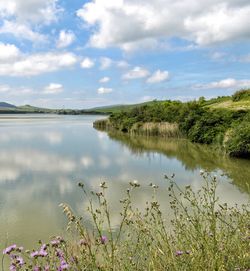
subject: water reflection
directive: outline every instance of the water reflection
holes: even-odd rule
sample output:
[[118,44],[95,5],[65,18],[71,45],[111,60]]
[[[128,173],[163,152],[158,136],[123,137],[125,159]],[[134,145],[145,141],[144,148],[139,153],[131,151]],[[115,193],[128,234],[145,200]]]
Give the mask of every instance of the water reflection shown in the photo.
[[65,219],[58,205],[62,202],[69,203],[75,211],[85,215],[86,202],[77,186],[79,180],[84,181],[90,190],[98,190],[101,181],[106,180],[110,188],[106,193],[112,207],[112,217],[113,225],[117,224],[120,218],[118,211],[120,207],[119,199],[123,197],[130,181],[136,179],[142,184],[142,189],[135,193],[134,198],[137,205],[142,208],[142,204],[151,197],[152,192],[148,185],[152,182],[162,186],[159,196],[164,211],[167,215],[169,211],[167,185],[163,179],[164,174],[176,173],[176,178],[181,185],[189,184],[198,189],[201,185],[199,174],[199,169],[203,168],[227,173],[228,177],[224,177],[219,186],[218,192],[224,202],[237,203],[247,202],[248,196],[245,182],[249,182],[249,161],[239,160],[232,160],[213,151],[208,147],[192,144],[186,141],[170,141],[142,138],[130,138],[123,135],[108,134],[92,129],[92,122],[98,117],[90,116],[25,116],[0,117],[0,250],[7,243],[15,242],[26,247],[32,247],[36,241],[40,239],[47,240],[49,236],[60,233],[65,225]]
[[119,142],[123,145],[129,148],[131,152],[137,155],[141,155],[147,153],[161,153],[165,155],[169,158],[177,158],[187,170],[191,170],[204,169],[210,172],[213,171],[221,171],[228,176],[228,178],[244,192],[249,192],[250,178],[250,160],[231,158],[224,154],[219,150],[217,150],[210,146],[195,144],[192,143],[187,140],[166,139],[151,137],[138,137],[117,133],[108,133],[111,139]]

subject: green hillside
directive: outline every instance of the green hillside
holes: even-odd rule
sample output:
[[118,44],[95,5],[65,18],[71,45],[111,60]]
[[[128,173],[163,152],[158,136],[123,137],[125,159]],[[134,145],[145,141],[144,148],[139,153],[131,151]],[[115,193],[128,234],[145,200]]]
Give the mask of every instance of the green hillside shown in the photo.
[[128,111],[134,108],[146,105],[149,105],[153,103],[155,101],[148,101],[150,102],[146,102],[137,104],[119,105],[115,105],[100,107],[98,107],[87,110],[85,111],[92,111],[102,113],[115,113],[123,111]]

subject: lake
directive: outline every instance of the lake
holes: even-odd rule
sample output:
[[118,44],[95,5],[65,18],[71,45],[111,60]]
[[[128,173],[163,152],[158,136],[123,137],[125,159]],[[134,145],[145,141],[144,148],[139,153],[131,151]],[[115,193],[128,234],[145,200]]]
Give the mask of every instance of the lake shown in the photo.
[[169,140],[163,139],[130,137],[125,135],[111,134],[95,130],[92,126],[93,121],[104,117],[100,116],[70,116],[48,115],[0,115],[0,249],[6,245],[15,242],[30,249],[39,239],[47,241],[50,236],[62,233],[67,222],[58,205],[63,202],[69,203],[76,213],[85,214],[86,201],[76,184],[80,181],[84,181],[89,189],[97,190],[101,181],[107,181],[109,188],[107,196],[112,205],[112,219],[114,226],[119,219],[118,208],[119,199],[128,186],[129,181],[136,180],[143,185],[134,198],[138,206],[142,207],[144,202],[150,197],[151,191],[148,184],[152,182],[160,186],[159,195],[165,214],[169,212],[167,186],[163,176],[175,173],[177,182],[182,186],[190,184],[197,190],[202,184],[200,170],[209,170],[218,176],[222,175],[218,187],[218,194],[221,200],[230,204],[243,203],[249,201],[250,169],[250,160],[231,159],[210,147],[191,143],[185,140]]

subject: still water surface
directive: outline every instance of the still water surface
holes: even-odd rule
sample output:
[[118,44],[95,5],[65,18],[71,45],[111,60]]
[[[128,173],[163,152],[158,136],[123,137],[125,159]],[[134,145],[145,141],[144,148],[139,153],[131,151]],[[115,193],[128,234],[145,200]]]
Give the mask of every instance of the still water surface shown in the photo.
[[[222,201],[232,204],[237,203],[244,203],[249,200],[250,170],[250,160],[230,159],[213,150],[209,147],[190,143],[185,140],[168,140],[152,138],[131,138],[123,135],[109,134],[95,130],[92,126],[93,121],[101,116],[14,115],[0,115],[0,249],[8,243],[16,242],[30,249],[38,239],[47,240],[49,236],[61,233],[65,226],[65,219],[58,205],[62,202],[69,203],[76,212],[83,213],[86,205],[77,186],[78,181],[82,180],[92,189],[98,189],[100,181],[107,180],[109,186],[108,197],[112,207],[114,225],[118,219],[119,199],[128,186],[128,182],[136,179],[142,184],[142,188],[134,198],[139,207],[147,200],[151,192],[147,185],[152,182],[165,187],[163,175],[175,173],[176,179],[180,185],[190,184],[195,188],[199,188],[201,184],[199,170],[204,169],[211,171],[219,176],[223,173],[227,176],[221,177],[218,189],[218,193]],[[159,193],[164,211],[168,212],[168,198],[166,190],[162,188]]]

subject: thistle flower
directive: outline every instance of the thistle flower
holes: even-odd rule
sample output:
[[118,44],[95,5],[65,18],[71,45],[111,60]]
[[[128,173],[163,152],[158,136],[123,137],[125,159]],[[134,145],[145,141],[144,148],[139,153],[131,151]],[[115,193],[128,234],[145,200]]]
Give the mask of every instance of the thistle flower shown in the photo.
[[3,254],[8,254],[8,255],[12,252],[18,247],[16,246],[18,245],[14,244],[8,247],[3,250]]
[[101,236],[101,240],[100,238],[101,244],[104,244],[108,242],[108,238],[105,236]]
[[59,271],[66,270],[69,268],[69,264],[63,259],[64,260],[61,260],[60,264]]
[[60,243],[64,242],[64,239],[60,236],[58,236],[54,239],[50,241],[52,242],[50,242],[53,247],[57,247]]
[[177,251],[176,252],[176,256],[180,256],[184,254],[184,252],[179,250]]
[[39,257],[39,252],[37,251],[33,251],[30,255],[31,258],[34,258]]

